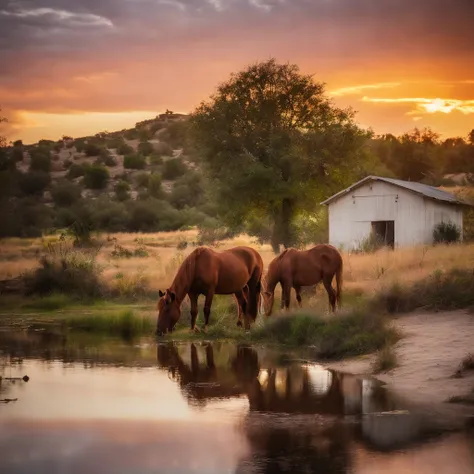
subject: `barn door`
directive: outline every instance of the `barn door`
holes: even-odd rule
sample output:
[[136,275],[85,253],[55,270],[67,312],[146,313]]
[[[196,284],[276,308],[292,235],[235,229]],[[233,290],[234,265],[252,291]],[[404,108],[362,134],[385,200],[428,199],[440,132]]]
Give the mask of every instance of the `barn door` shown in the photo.
[[394,221],[374,221],[371,223],[372,227],[372,232],[375,237],[385,246],[389,247],[393,249],[395,241],[394,225]]

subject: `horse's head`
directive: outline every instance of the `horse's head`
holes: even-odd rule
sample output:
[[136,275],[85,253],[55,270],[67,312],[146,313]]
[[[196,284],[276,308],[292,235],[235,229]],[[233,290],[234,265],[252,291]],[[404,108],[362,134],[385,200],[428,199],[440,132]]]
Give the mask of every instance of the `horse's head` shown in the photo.
[[272,313],[274,302],[274,292],[266,291],[266,290],[262,292],[263,300],[263,306],[264,312],[267,317],[271,315]]
[[180,306],[177,301],[175,292],[168,288],[165,292],[159,291],[158,312],[156,334],[161,336],[162,335],[172,331],[180,317],[181,313]]

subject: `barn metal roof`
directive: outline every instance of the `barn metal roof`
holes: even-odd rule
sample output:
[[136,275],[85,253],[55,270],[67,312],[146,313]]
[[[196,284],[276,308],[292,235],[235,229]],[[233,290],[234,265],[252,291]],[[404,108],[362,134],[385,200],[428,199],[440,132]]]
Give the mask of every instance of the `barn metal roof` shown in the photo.
[[470,206],[471,204],[459,199],[454,195],[445,191],[443,191],[435,187],[415,182],[401,180],[397,179],[375,176],[367,176],[367,177],[355,183],[349,187],[333,195],[321,203],[323,205],[327,205],[354,190],[364,184],[370,181],[382,181],[408,190],[417,194],[434,200],[446,202],[451,204],[464,205]]

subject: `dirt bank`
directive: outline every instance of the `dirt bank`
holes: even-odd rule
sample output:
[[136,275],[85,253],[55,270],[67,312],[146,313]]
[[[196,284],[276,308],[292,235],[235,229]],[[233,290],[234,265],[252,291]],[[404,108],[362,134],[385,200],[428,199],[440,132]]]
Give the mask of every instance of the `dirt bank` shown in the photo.
[[[473,398],[474,384],[474,370],[467,371],[459,378],[453,377],[466,355],[474,352],[474,314],[464,311],[449,311],[451,312],[428,313],[422,312],[401,316],[393,320],[393,324],[405,335],[395,347],[397,357],[398,367],[386,373],[378,374],[376,378],[386,383],[389,388],[396,393],[426,407],[438,413],[474,413],[474,406],[446,403],[448,399],[454,396],[469,396]],[[328,364],[328,367],[355,374],[371,374],[374,355]]]

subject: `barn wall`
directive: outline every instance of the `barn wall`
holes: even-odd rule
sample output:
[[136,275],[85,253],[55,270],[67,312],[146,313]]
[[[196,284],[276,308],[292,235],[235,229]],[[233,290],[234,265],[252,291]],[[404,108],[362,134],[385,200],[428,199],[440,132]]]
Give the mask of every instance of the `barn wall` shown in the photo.
[[371,233],[371,221],[388,220],[395,220],[395,247],[408,246],[431,243],[433,228],[439,221],[451,221],[462,227],[462,211],[455,206],[442,204],[432,200],[426,199],[412,192],[388,183],[377,181],[366,184],[335,201],[329,205],[329,239],[331,244],[349,250],[359,247],[361,241]]

